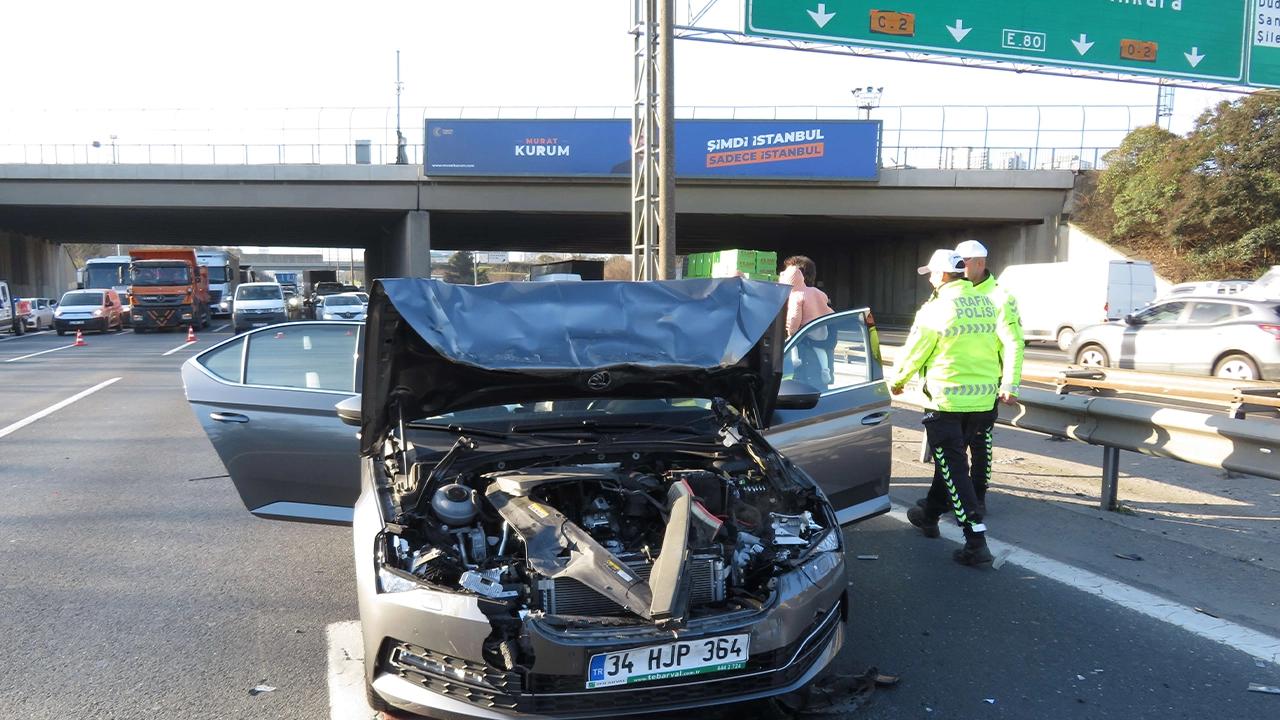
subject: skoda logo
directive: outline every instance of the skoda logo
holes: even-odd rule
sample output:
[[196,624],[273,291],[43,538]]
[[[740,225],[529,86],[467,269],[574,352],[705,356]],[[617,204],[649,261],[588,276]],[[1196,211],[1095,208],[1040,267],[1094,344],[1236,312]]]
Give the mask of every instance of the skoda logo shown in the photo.
[[587,381],[587,385],[591,390],[601,391],[607,389],[611,384],[612,380],[610,374],[606,371],[601,371],[593,374]]

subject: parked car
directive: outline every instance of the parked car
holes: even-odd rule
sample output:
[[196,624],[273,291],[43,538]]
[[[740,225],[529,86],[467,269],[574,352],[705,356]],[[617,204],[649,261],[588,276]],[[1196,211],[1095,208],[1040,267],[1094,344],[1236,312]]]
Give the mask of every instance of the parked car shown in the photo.
[[1166,293],[1158,299],[1162,300],[1175,297],[1186,296],[1234,295],[1242,293],[1252,285],[1252,281],[1246,280],[1221,280],[1217,281],[1206,281],[1179,283],[1170,287]]
[[187,397],[249,511],[264,517],[322,522],[352,521],[367,692],[372,705],[453,718],[499,718],[520,715],[589,717],[680,710],[801,692],[834,660],[842,645],[850,599],[840,526],[889,510],[890,400],[879,363],[869,355],[865,310],[831,314],[806,326],[790,343],[820,330],[835,363],[828,387],[816,389],[783,378],[785,286],[739,279],[459,286],[421,278],[375,281],[367,324],[315,321],[249,332],[192,357],[181,369]]
[[30,312],[30,304],[15,297],[6,282],[0,280],[0,332],[12,332],[16,337],[24,334],[27,326],[26,319]]
[[124,328],[123,308],[118,294],[114,289],[70,290],[63,295],[54,311],[54,328],[59,336],[79,330],[95,330],[104,333],[114,329],[122,332]]
[[353,320],[362,321],[366,318],[367,307],[355,293],[345,293],[321,297],[316,307],[316,319],[323,320]]
[[[58,304],[56,300],[48,298],[32,298],[30,301],[31,313],[25,320],[27,328],[31,330],[54,329],[54,312]],[[124,317],[123,308],[121,317]]]
[[241,284],[236,288],[234,300],[232,304],[232,317],[233,333],[238,334],[249,329],[287,321],[291,319],[282,288],[277,282],[254,282]]
[[1158,302],[1125,318],[1124,322],[1096,325],[1079,332],[1069,351],[1069,356],[1080,365],[1127,368],[1150,371],[1175,372],[1251,380],[1280,378],[1280,300],[1254,300],[1239,296],[1185,297]]
[[1000,287],[1015,297],[1020,313],[1024,337],[1028,341],[1046,341],[1056,343],[1060,349],[1067,350],[1076,332],[1089,325],[1110,320],[1118,320],[1150,303],[1156,298],[1155,274],[1149,261],[1114,261],[1045,263],[1007,266],[999,276]]

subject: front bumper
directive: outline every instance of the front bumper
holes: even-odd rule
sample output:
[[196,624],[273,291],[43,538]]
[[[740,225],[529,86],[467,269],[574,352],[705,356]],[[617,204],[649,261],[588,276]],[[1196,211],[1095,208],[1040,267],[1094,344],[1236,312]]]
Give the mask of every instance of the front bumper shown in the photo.
[[260,314],[234,313],[232,317],[233,326],[237,328],[244,328],[261,327],[269,325],[289,321],[288,312],[283,312],[264,313]]
[[104,317],[96,318],[73,318],[67,319],[55,318],[54,323],[55,330],[68,331],[82,330],[93,331],[104,331],[107,329],[108,319]]
[[182,305],[143,306],[133,306],[130,313],[131,324],[136,328],[177,328],[195,324],[199,321],[194,315],[192,305],[184,304]]

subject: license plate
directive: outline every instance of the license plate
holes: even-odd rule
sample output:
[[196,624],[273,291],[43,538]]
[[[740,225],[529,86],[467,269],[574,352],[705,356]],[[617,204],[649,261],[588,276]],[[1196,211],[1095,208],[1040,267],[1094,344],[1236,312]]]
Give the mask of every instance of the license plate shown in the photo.
[[85,320],[74,320],[69,322],[70,325],[81,325],[85,324]]
[[750,635],[741,634],[691,640],[594,655],[590,660],[586,688],[591,689],[627,684],[633,684],[743,668],[747,662]]
[[258,322],[253,322],[251,323],[251,327],[263,327],[267,325],[268,323],[264,321],[256,321]]

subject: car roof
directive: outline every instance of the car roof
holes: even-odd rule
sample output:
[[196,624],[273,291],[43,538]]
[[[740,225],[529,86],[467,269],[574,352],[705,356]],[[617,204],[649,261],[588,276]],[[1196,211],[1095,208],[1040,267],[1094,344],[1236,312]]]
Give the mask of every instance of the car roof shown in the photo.
[[280,283],[276,282],[266,281],[257,281],[253,282],[241,283],[237,287],[254,286],[280,286]]

